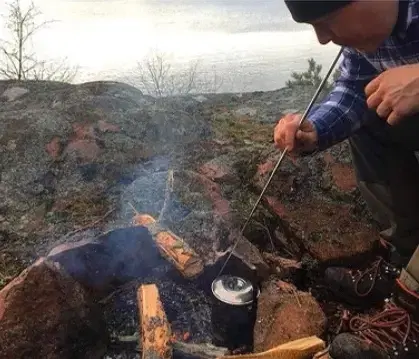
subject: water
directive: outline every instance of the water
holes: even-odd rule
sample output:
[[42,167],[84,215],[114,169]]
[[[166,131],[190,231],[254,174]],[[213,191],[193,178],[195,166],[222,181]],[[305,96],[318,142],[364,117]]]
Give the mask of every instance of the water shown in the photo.
[[[36,5],[40,8],[46,19],[58,20],[38,33],[34,43],[38,55],[43,58],[66,58],[67,64],[80,66],[76,82],[104,79],[128,81],[135,79],[138,74],[138,63],[144,64],[155,53],[162,54],[175,72],[185,68],[188,64],[198,62],[198,70],[211,82],[216,73],[217,82],[213,89],[218,92],[233,91],[273,90],[283,86],[293,71],[301,71],[307,69],[307,58],[313,57],[326,68],[330,64],[338,50],[335,45],[319,45],[311,27],[293,22],[282,0],[176,0],[35,0]],[[0,10],[4,14],[6,5],[1,3]]]

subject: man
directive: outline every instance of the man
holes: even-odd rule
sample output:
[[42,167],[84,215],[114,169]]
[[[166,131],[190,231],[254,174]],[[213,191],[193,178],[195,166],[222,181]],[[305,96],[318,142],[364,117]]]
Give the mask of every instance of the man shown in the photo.
[[[295,22],[311,24],[321,44],[332,42],[344,47],[340,78],[336,82],[334,88],[324,101],[310,112],[307,119],[298,130],[300,115],[288,114],[279,121],[274,132],[274,140],[277,147],[298,154],[326,149],[343,140],[349,139],[359,190],[382,228],[381,256],[367,270],[354,272],[341,268],[329,268],[326,272],[326,278],[331,288],[351,302],[377,304],[393,294],[395,289],[394,301],[383,315],[366,320],[362,317],[354,318],[350,326],[357,336],[344,334],[335,338],[330,352],[333,359],[350,358],[419,358],[416,339],[419,343],[419,328],[405,308],[412,312],[419,301],[419,296],[414,289],[419,288],[418,277],[414,278],[404,268],[419,244],[419,165],[414,152],[419,149],[419,0],[340,0],[284,0]],[[403,278],[409,277],[412,287],[406,286],[399,276],[403,268]]]

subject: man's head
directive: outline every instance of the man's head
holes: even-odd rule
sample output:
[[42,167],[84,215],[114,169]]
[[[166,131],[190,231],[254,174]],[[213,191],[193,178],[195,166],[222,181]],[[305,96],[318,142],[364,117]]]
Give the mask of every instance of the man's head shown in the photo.
[[305,23],[312,25],[321,44],[326,44],[332,42],[338,45],[351,47],[366,52],[374,52],[391,33],[397,21],[398,15],[398,6],[399,0],[339,0],[335,1],[331,0],[284,0],[287,6],[296,22]]

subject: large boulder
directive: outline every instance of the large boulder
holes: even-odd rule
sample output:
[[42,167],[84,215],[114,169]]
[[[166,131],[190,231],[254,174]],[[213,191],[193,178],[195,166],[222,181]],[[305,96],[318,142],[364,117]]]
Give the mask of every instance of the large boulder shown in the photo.
[[69,275],[98,296],[103,295],[132,280],[145,278],[151,274],[153,270],[162,266],[165,262],[160,253],[155,242],[146,228],[140,226],[115,229],[95,237],[60,245],[51,250],[47,258],[61,265]]
[[[332,149],[314,157],[291,158],[285,161],[278,171],[266,193],[263,202],[267,209],[279,219],[283,233],[293,242],[298,244],[300,252],[307,253],[319,262],[325,265],[331,265],[349,263],[356,258],[362,259],[373,251],[374,245],[379,240],[379,235],[370,218],[365,215],[366,211],[364,206],[360,206],[360,201],[353,169],[350,164],[350,159],[338,157]],[[267,151],[264,161],[259,164],[253,180],[256,187],[261,191],[278,159],[278,155],[272,151]],[[342,144],[342,152],[347,154],[345,144]]]
[[326,317],[319,304],[309,293],[300,291],[291,284],[284,282],[274,280],[266,283],[258,300],[256,321],[254,329],[254,348],[255,352],[260,352],[265,351],[294,340],[312,336],[320,336],[325,332],[327,322]]
[[90,296],[84,287],[83,287],[72,278],[55,262],[42,258],[24,271],[4,288],[0,292],[0,358],[24,359],[29,357],[35,359],[47,359],[84,358],[88,359],[101,358],[106,351],[107,341],[107,334],[102,315],[96,306],[92,304]]

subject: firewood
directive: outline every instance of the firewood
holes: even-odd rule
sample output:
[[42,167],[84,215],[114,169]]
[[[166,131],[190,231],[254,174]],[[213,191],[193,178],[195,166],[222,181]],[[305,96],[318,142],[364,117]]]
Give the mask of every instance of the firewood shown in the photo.
[[141,285],[137,292],[137,299],[139,311],[140,323],[140,340],[142,351],[142,359],[171,359],[172,355],[171,338],[171,329],[160,299],[157,286],[153,284],[146,285]]
[[327,348],[317,353],[313,356],[313,359],[331,359],[330,355],[329,354],[329,348],[331,347],[327,347]]
[[228,349],[223,347],[218,347],[211,344],[204,343],[200,344],[186,343],[178,341],[173,341],[173,350],[177,357],[188,359],[216,359],[222,357],[228,353]]
[[315,354],[325,349],[325,342],[316,336],[304,338],[280,345],[269,350],[263,352],[240,355],[229,355],[220,357],[217,359],[312,359]]
[[[218,347],[213,345],[209,343],[186,343],[172,338],[171,344],[173,349],[173,356],[186,359],[216,359],[225,355],[229,353],[228,349],[224,347]],[[141,343],[138,343],[138,333],[134,335],[124,336],[119,336],[111,338],[111,343],[118,345],[136,345],[138,351],[142,352]]]
[[133,221],[134,225],[143,226],[147,227],[152,235],[162,255],[174,265],[181,273],[185,278],[192,278],[197,276],[203,272],[204,268],[203,261],[198,256],[184,241],[184,240],[177,236],[172,232],[164,228],[160,228],[157,221],[151,215],[138,213],[134,216]]

